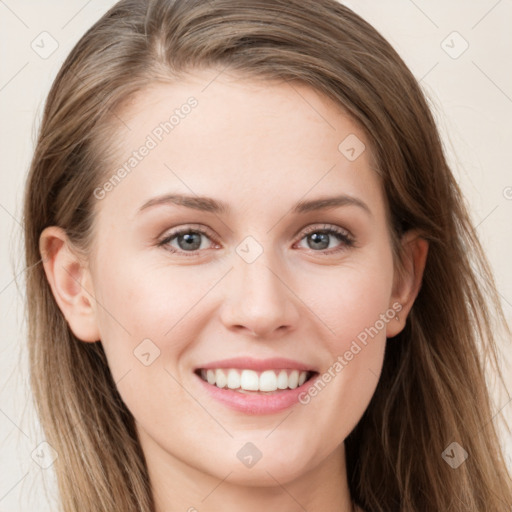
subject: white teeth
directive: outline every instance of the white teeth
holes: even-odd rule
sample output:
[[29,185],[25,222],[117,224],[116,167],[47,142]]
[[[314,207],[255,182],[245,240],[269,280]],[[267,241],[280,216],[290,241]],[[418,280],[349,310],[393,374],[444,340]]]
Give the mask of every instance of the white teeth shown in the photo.
[[215,371],[216,383],[216,384],[219,388],[223,388],[225,387],[227,383],[227,379],[226,375],[223,370],[219,369]]
[[259,391],[277,391],[277,377],[275,371],[269,370],[261,373],[259,380]]
[[231,368],[228,372],[227,385],[228,388],[232,389],[236,389],[240,387],[241,378],[239,373],[235,370]]
[[289,376],[288,379],[288,385],[291,389],[295,389],[298,385],[299,373],[297,370],[293,370]]
[[286,371],[285,370],[281,370],[277,378],[277,388],[280,389],[287,389],[288,387],[288,376]]
[[274,392],[279,390],[294,389],[303,384],[308,379],[309,372],[305,371],[291,370],[266,370],[262,372],[246,369],[241,370],[232,368],[230,369],[215,369],[201,370],[201,377],[210,384],[215,385],[220,388],[229,388],[240,392],[249,391]]
[[209,384],[215,384],[216,380],[215,375],[215,371],[210,369],[208,369],[207,372],[207,380]]
[[[240,383],[240,387],[245,390],[255,391],[259,391],[259,380],[258,375],[255,371],[251,370],[243,370],[241,373]],[[217,384],[218,386],[218,381]]]

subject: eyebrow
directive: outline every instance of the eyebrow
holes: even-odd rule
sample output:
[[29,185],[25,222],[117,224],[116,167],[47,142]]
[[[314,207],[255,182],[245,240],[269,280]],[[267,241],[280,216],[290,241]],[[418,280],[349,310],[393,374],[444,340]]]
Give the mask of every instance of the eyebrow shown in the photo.
[[[228,204],[222,201],[207,197],[178,194],[167,194],[149,199],[139,208],[138,213],[157,205],[177,205],[196,210],[218,214],[225,214],[230,212],[230,208]],[[293,206],[292,213],[297,214],[304,214],[309,212],[345,206],[356,206],[362,209],[370,216],[372,216],[372,212],[366,203],[355,197],[343,194],[329,197],[321,197],[316,199],[300,201]]]

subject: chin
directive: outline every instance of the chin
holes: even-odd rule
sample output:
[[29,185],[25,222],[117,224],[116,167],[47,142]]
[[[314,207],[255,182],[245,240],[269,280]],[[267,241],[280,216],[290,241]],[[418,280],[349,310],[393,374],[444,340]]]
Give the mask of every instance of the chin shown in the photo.
[[233,457],[225,456],[216,460],[221,464],[213,469],[219,478],[223,479],[230,471],[229,482],[237,484],[256,487],[261,486],[274,486],[278,483],[285,484],[308,472],[318,461],[313,460],[315,453],[318,458],[318,450],[314,450],[310,443],[304,442],[302,436],[295,437],[291,432],[280,432],[285,435],[279,436],[277,430],[269,435],[270,430],[262,431],[260,438],[252,436],[253,441],[240,441],[240,437],[234,441],[234,450],[225,450],[225,454],[233,453]]
[[283,485],[296,479],[308,471],[308,465],[305,461],[299,466],[293,466],[288,462],[283,464],[282,461],[267,460],[265,464],[262,459],[250,468],[243,467],[242,463],[235,466],[228,464],[225,465],[226,472],[221,475],[216,475],[221,479],[225,478],[227,474],[231,471],[228,480],[233,484],[251,487],[268,487],[275,486],[279,484]]

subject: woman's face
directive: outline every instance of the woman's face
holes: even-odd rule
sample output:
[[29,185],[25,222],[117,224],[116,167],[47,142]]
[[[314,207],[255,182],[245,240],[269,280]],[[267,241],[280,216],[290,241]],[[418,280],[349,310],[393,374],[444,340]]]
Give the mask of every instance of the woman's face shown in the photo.
[[[140,94],[119,113],[117,159],[95,193],[97,200],[96,236],[90,274],[98,333],[122,398],[133,415],[147,459],[164,466],[182,465],[223,480],[229,472],[231,482],[283,484],[317,466],[336,450],[342,454],[343,442],[367,407],[377,385],[387,337],[398,333],[393,263],[384,198],[365,134],[328,99],[303,85],[252,81],[204,70],[176,84],[157,84]],[[207,369],[206,378],[215,376],[221,385],[279,389],[273,392],[223,390],[201,378],[201,369]],[[298,386],[299,369],[314,372],[314,378]],[[332,200],[330,207],[318,208],[323,200]],[[191,230],[189,235],[175,235],[176,230]],[[224,368],[225,379],[214,368]]]

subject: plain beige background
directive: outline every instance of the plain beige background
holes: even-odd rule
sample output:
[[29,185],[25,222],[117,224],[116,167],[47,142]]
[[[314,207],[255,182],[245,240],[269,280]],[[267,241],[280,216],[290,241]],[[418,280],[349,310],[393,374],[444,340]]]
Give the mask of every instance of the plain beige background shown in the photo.
[[[434,110],[453,170],[467,197],[473,219],[494,270],[507,319],[512,323],[512,228],[512,34],[510,27],[512,4],[509,0],[354,0],[346,3],[378,29],[394,46],[421,82]],[[46,94],[63,60],[80,37],[114,2],[95,0],[48,1],[24,0],[0,0],[0,94],[1,122],[0,226],[2,241],[0,256],[0,316],[3,334],[0,346],[0,512],[52,510],[52,468],[41,468],[31,456],[44,439],[34,418],[27,385],[23,281],[24,273],[21,233],[23,187]],[[495,412],[502,410],[508,418],[512,418],[512,406],[509,397],[495,391]],[[509,434],[502,434],[508,460],[512,468],[512,441]],[[511,361],[511,341],[499,340]],[[48,481],[50,496],[46,498],[42,480]],[[15,274],[20,282],[20,290],[16,287]]]

